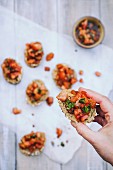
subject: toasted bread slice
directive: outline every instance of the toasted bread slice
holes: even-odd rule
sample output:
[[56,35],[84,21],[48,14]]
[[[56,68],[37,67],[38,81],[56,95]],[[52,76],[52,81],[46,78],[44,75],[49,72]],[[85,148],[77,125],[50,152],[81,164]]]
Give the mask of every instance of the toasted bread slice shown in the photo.
[[[29,135],[29,134],[24,136],[21,140],[21,142],[19,144],[19,148],[21,152],[27,156],[36,156],[41,154],[44,148],[46,141],[45,133],[42,132],[38,132],[39,133],[40,133],[41,138],[45,139],[44,140],[43,146],[39,149],[38,148],[34,149],[35,150],[31,152],[29,148],[21,148],[21,144],[23,144],[22,140],[24,137]],[[32,133],[36,134],[33,132],[32,132]],[[36,132],[36,133],[37,133],[37,132]]]
[[[17,84],[21,81],[23,72],[22,69],[22,68],[20,64],[16,62],[17,61],[11,58],[6,58],[3,63],[2,66],[3,75],[6,81],[12,84]],[[16,68],[17,66],[18,68],[19,66],[20,72],[18,76],[13,79],[9,76],[9,74],[13,74],[17,73],[17,72]],[[15,63],[16,65],[16,66],[15,68],[14,66],[10,66],[10,62],[12,65],[12,61],[14,65]],[[8,68],[9,66],[10,70],[8,70]],[[6,72],[8,71],[9,73]]]
[[[25,61],[28,66],[33,68],[38,66],[39,64],[40,66],[40,63],[44,54],[42,46],[43,45],[39,42],[31,42],[33,43],[26,44],[26,48],[24,53],[24,57]],[[30,58],[31,61],[34,60],[36,61],[31,62],[30,63],[28,58]],[[31,52],[31,56],[29,53],[29,49]],[[32,56],[33,55],[35,56]]]
[[[42,80],[34,80],[31,84],[34,82],[38,85],[38,88],[42,88],[43,87],[46,91],[47,92],[43,95],[42,95],[40,99],[35,101],[31,101],[31,98],[27,95],[27,91],[28,87],[27,86],[26,93],[26,97],[27,103],[33,106],[37,106],[38,105],[42,102],[46,100],[49,94],[49,92],[44,83]],[[28,84],[28,86],[29,86],[29,85]]]
[[[77,76],[75,70],[74,70],[71,68],[66,64],[57,64],[55,69],[53,70],[52,75],[54,81],[57,86],[62,89],[70,89],[71,88],[73,84],[77,82]],[[64,71],[65,79],[64,77],[60,77],[59,74],[60,69],[63,69],[58,67],[60,66],[60,65],[65,68],[67,69]],[[72,73],[69,75],[69,72],[67,75],[66,70],[67,70],[70,69]],[[62,83],[57,83],[60,82]],[[63,72],[62,70],[61,72]]]
[[[77,96],[71,93],[72,90],[68,89],[69,90],[64,89],[66,90],[62,90],[57,97],[59,105],[62,111],[65,115],[66,117],[72,121],[77,122],[89,123],[93,121],[95,116],[96,116],[96,108],[94,107],[95,108],[90,108],[90,110],[88,114],[84,113],[83,112],[83,116],[85,115],[89,115],[86,117],[88,118],[83,121],[77,119],[74,113],[74,111],[77,112],[75,111],[76,109],[77,106],[80,110],[81,109],[78,103],[79,103],[79,102],[81,98],[77,98],[79,99],[75,102],[72,102],[71,105],[72,105],[74,109],[73,110],[72,109],[73,113],[69,113],[71,112],[67,109],[66,102],[67,100],[70,101],[72,97]],[[83,97],[82,99],[84,99]],[[90,103],[89,104],[90,106]]]

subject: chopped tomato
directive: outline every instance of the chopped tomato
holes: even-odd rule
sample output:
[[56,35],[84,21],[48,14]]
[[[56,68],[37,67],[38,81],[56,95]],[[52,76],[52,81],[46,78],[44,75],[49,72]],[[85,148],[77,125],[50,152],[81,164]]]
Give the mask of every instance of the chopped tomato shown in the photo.
[[50,67],[45,67],[45,71],[50,71]]
[[79,70],[79,75],[83,75],[84,74],[83,70]]
[[53,97],[48,97],[46,100],[47,103],[50,107],[53,103]]
[[82,78],[80,78],[79,82],[82,83],[84,82]]
[[52,53],[47,54],[46,59],[46,61],[49,61],[53,59],[54,57],[54,53],[50,52]]
[[16,115],[21,113],[21,110],[15,107],[15,108],[12,109],[12,113]]
[[56,129],[57,138],[59,138],[62,134],[63,131],[61,130],[63,129],[57,128]]
[[96,71],[95,74],[98,78],[99,77],[101,76],[101,73],[98,71]]

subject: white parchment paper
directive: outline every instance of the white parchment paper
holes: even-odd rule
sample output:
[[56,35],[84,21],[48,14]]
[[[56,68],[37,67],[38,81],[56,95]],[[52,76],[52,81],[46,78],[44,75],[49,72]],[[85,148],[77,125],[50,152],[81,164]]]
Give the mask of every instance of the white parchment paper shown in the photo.
[[[55,97],[60,91],[53,82],[51,73],[57,63],[65,63],[70,65],[77,73],[80,69],[84,70],[84,81],[83,85],[78,82],[72,88],[77,89],[81,86],[97,91],[107,96],[112,87],[113,81],[113,50],[103,45],[99,45],[98,47],[91,49],[84,49],[76,45],[71,37],[64,36],[48,30],[21,17],[8,11],[1,7],[0,8],[0,24],[1,22],[0,31],[0,65],[6,57],[10,57],[14,58],[19,62],[20,62],[23,68],[23,77],[21,83],[15,86],[8,83],[4,80],[1,69],[0,71],[0,101],[1,105],[0,110],[0,121],[16,132],[18,137],[18,142],[23,135],[32,131],[44,131],[46,134],[47,140],[45,148],[43,152],[53,160],[60,163],[65,163],[69,161],[72,157],[77,149],[80,147],[82,139],[77,133],[74,128],[70,125],[70,121],[66,119],[64,115],[61,111],[58,105],[57,101]],[[44,102],[37,107],[32,107],[26,103],[25,95],[25,91],[28,84],[35,79],[40,79],[44,81],[46,85],[50,92],[50,96],[54,96],[54,104],[50,107]],[[33,42],[38,41],[42,42],[45,54],[41,63],[39,67],[35,68],[30,68],[25,64],[24,59],[24,54],[25,44],[29,42]],[[11,113],[12,107],[17,107],[22,109],[22,114],[16,116]],[[45,57],[48,52],[54,52],[55,56],[54,59],[49,62],[46,62]],[[55,131],[57,127],[61,128],[63,131],[61,138],[57,139]],[[45,72],[44,69],[45,65],[51,67],[51,72]],[[95,71],[99,71],[103,74],[99,78],[94,75]],[[64,141],[65,147],[63,147],[59,144]],[[51,141],[54,141],[54,146],[51,145]],[[78,79],[81,78],[78,74]],[[33,112],[34,116],[31,116]],[[68,143],[66,142],[68,139]]]

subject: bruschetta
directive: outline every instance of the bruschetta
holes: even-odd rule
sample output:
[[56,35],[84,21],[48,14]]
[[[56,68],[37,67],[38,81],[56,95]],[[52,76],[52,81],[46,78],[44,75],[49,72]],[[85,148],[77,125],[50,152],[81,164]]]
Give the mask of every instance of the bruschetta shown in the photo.
[[19,63],[17,63],[15,59],[10,58],[6,58],[3,62],[2,65],[1,65],[4,77],[5,78],[7,82],[14,84],[17,84],[21,81],[22,77],[22,68]]
[[31,106],[35,106],[40,105],[38,104],[46,100],[48,96],[49,92],[44,83],[42,80],[34,80],[33,82],[29,84],[26,90],[26,96],[28,104],[33,105]]
[[33,67],[37,67],[40,63],[42,59],[44,53],[43,50],[42,44],[39,42],[31,42],[33,43],[28,43],[26,44],[25,55],[25,61],[28,66]]
[[54,69],[52,74],[53,78],[54,82],[55,80],[56,85],[62,89],[69,89],[71,88],[73,84],[77,82],[77,77],[75,71],[67,65],[65,64],[57,64],[55,69]]
[[58,101],[59,104],[63,112],[67,118],[75,122],[78,122],[89,123],[94,120],[94,118],[96,115],[96,103],[93,99],[88,97],[86,92],[85,91],[81,91],[81,92],[69,89],[67,90],[62,90],[57,97]]
[[43,151],[45,144],[46,140],[45,133],[41,132],[31,132],[31,133],[24,136],[22,138],[19,144],[20,151],[24,154],[28,156],[33,156],[38,155]]

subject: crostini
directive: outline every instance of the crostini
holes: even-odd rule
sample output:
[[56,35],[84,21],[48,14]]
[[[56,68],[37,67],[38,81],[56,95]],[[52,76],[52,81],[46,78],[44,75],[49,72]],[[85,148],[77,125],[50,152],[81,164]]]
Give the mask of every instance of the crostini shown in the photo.
[[94,120],[94,118],[96,115],[96,103],[93,99],[88,97],[86,92],[85,91],[81,91],[81,92],[69,89],[67,90],[62,90],[57,97],[59,105],[61,108],[61,109],[67,118],[75,122],[78,122],[89,123]]
[[57,64],[55,69],[54,69],[52,74],[53,78],[54,82],[55,80],[56,85],[62,89],[67,89],[71,88],[73,84],[77,82],[77,77],[75,71],[67,65],[65,64]]
[[38,155],[43,151],[45,144],[46,140],[45,133],[41,132],[31,132],[31,133],[24,136],[22,138],[19,144],[20,151],[24,154],[28,156],[33,156]]
[[27,103],[33,106],[36,106],[40,104],[38,103],[42,103],[41,102],[46,100],[48,96],[49,92],[44,83],[42,80],[34,80],[33,82],[29,84],[26,90],[26,93]]
[[42,59],[44,53],[43,50],[42,44],[39,42],[31,42],[33,43],[28,43],[26,44],[25,55],[25,61],[28,66],[33,67],[37,67],[40,63]]
[[22,77],[22,68],[19,63],[17,63],[15,59],[10,58],[6,58],[3,62],[2,65],[1,65],[4,77],[6,80],[8,82],[12,84],[17,84],[21,81]]

